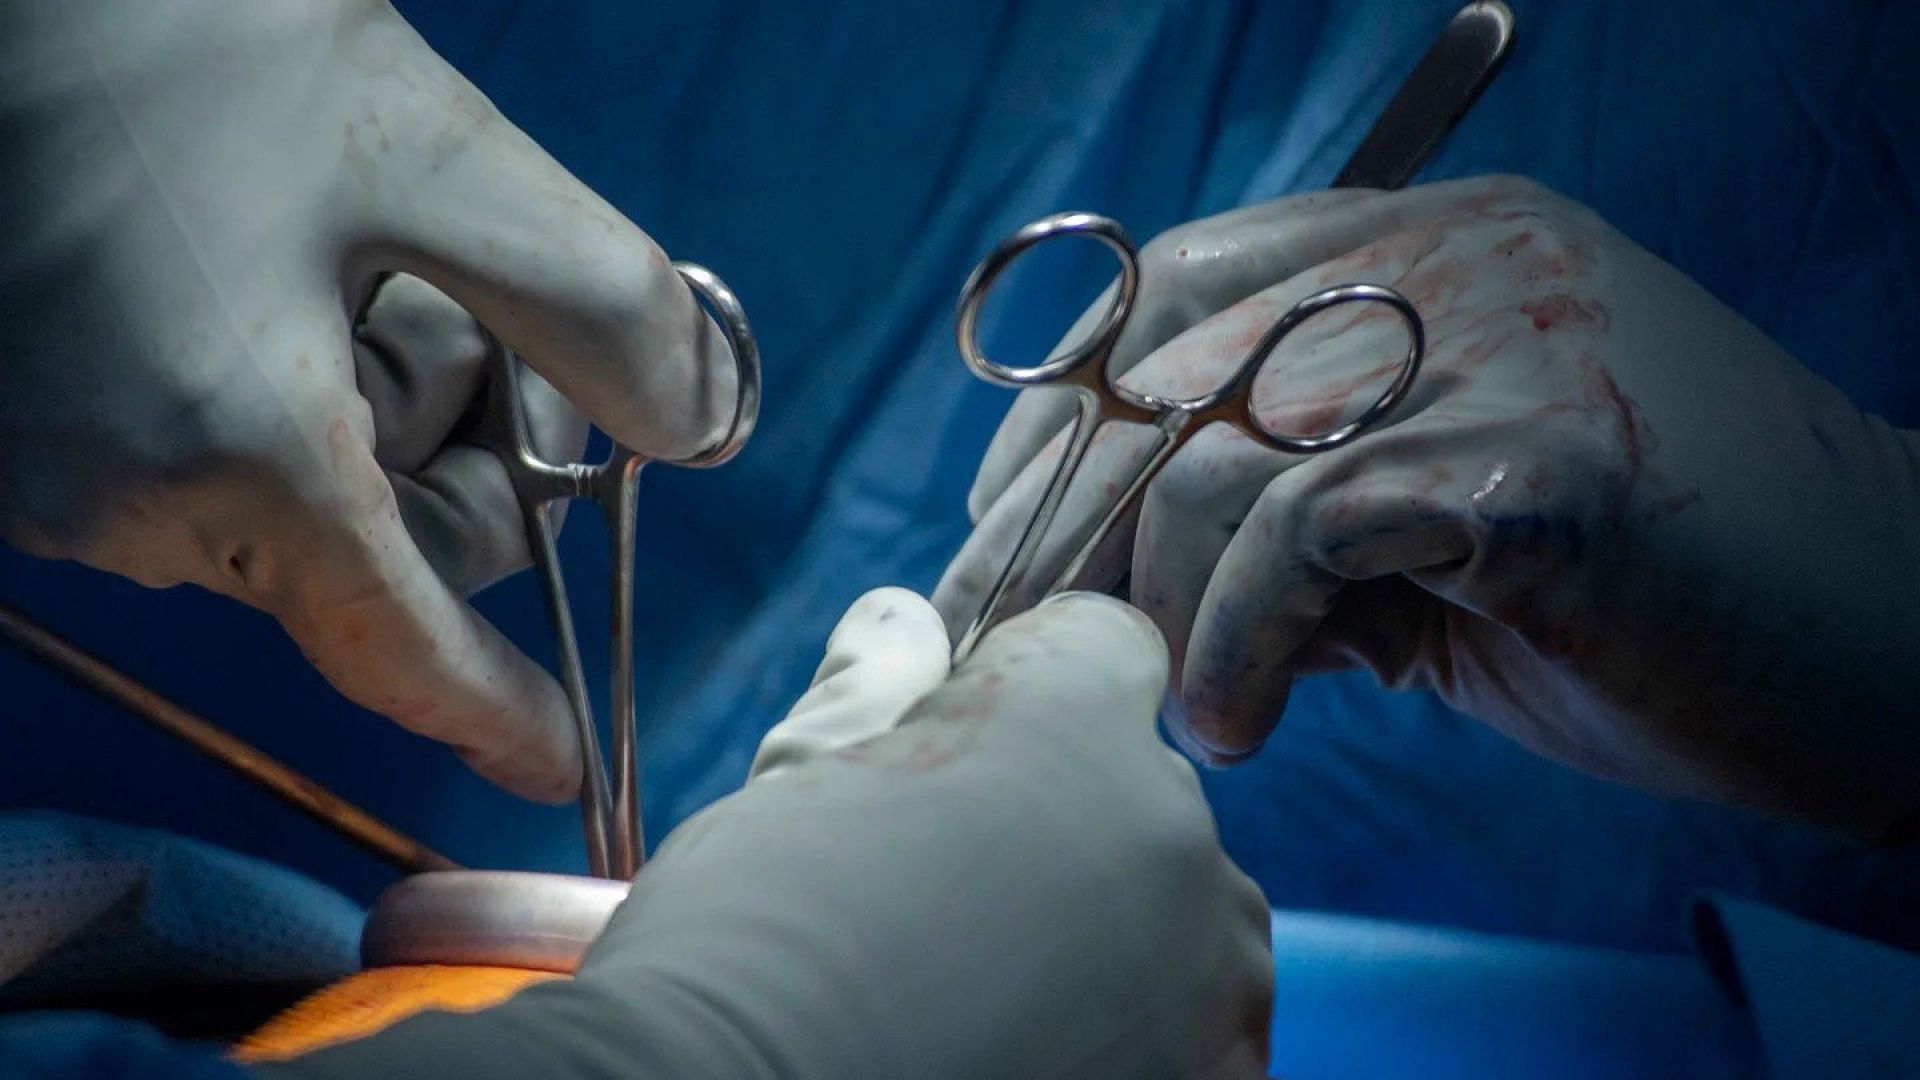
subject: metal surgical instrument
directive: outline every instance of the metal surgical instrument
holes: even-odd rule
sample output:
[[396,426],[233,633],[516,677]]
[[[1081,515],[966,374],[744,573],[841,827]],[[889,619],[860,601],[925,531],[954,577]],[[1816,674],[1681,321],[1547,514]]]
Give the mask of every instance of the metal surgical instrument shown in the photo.
[[[1397,291],[1377,285],[1345,284],[1319,290],[1292,306],[1261,337],[1228,378],[1212,391],[1193,398],[1174,398],[1136,391],[1120,384],[1110,370],[1115,345],[1135,309],[1140,276],[1137,249],[1118,222],[1099,215],[1069,211],[1032,222],[1005,240],[977,266],[963,288],[958,313],[958,342],[964,361],[980,378],[1012,389],[1060,384],[1076,390],[1078,409],[1065,450],[1008,560],[955,648],[955,660],[962,659],[999,620],[1013,588],[1022,582],[1099,428],[1113,420],[1157,429],[1154,449],[1107,503],[1100,518],[1034,602],[1070,587],[1113,527],[1127,513],[1172,454],[1210,423],[1225,422],[1270,449],[1302,454],[1326,451],[1351,442],[1398,404],[1411,388],[1424,354],[1424,324],[1411,303]],[[1403,320],[1411,341],[1390,384],[1358,416],[1331,430],[1301,437],[1269,429],[1253,408],[1254,379],[1281,342],[1314,315],[1332,307],[1354,303],[1383,303]],[[1008,366],[987,356],[977,340],[981,306],[994,281],[1022,254],[1052,237],[1086,235],[1106,245],[1119,259],[1122,274],[1100,321],[1087,338],[1059,356],[1028,367]]]
[[116,703],[251,782],[370,853],[409,873],[459,870],[459,865],[322,785],[180,705],[46,627],[15,606],[0,601],[0,636],[80,685]]
[[[630,880],[644,860],[635,754],[632,598],[636,539],[635,514],[639,473],[649,458],[616,442],[605,462],[556,464],[543,461],[534,448],[519,383],[521,361],[495,341],[490,350],[491,375],[479,437],[503,463],[515,492],[549,616],[557,636],[564,686],[583,753],[582,811],[591,871],[597,877]],[[0,603],[0,637],[264,788],[278,798],[405,871],[433,879],[463,900],[496,892],[508,907],[525,899],[503,885],[525,879],[525,889],[565,890],[567,878],[548,875],[443,873],[460,870],[457,864],[250,744],[212,724],[70,642],[11,605]],[[611,696],[615,778],[610,786],[585,685],[583,664],[555,544],[554,502],[578,497],[599,507],[611,536]],[[665,463],[699,468],[717,466],[733,457],[750,437],[758,415],[761,388],[758,348],[738,299],[716,275],[692,263],[677,263],[675,269],[720,328],[734,363],[737,396],[729,426],[710,447],[692,456]]]
[[[1106,503],[1096,522],[1041,590],[1022,589],[1029,605],[1072,586],[1107,537],[1174,453],[1205,426],[1224,421],[1267,448],[1298,454],[1322,453],[1353,441],[1405,399],[1417,375],[1425,350],[1424,324],[1411,302],[1393,289],[1369,284],[1341,284],[1315,292],[1291,307],[1267,330],[1223,383],[1200,397],[1173,398],[1136,391],[1118,383],[1110,369],[1114,347],[1135,309],[1140,275],[1137,249],[1118,221],[1096,214],[1070,211],[1033,221],[1006,238],[977,265],[959,293],[956,340],[964,362],[982,380],[1015,389],[1061,384],[1076,391],[1077,410],[1064,451],[1012,551],[953,650],[956,663],[968,655],[985,633],[1011,614],[1010,597],[1022,585],[1098,429],[1112,420],[1156,429],[1153,449]],[[1404,323],[1410,342],[1391,383],[1356,416],[1331,430],[1302,436],[1268,428],[1253,409],[1252,387],[1279,343],[1311,317],[1332,307],[1356,303],[1386,304]],[[1499,68],[1512,41],[1513,15],[1500,0],[1478,0],[1457,12],[1396,93],[1336,180],[1336,186],[1403,187],[1465,114]],[[1025,367],[1002,364],[987,356],[978,339],[982,306],[996,279],[1032,247],[1060,236],[1087,236],[1100,242],[1118,258],[1121,274],[1098,325],[1083,339],[1059,356]]]
[[[730,460],[747,441],[757,421],[761,390],[758,348],[738,298],[715,274],[695,264],[680,262],[673,267],[720,327],[734,362],[736,393],[733,415],[725,431],[708,448],[683,459],[651,459],[615,441],[609,457],[599,464],[555,464],[542,460],[534,446],[519,385],[521,360],[496,342],[492,350],[494,380],[488,403],[487,441],[506,469],[519,506],[547,612],[557,640],[562,680],[582,753],[581,807],[590,872],[595,877],[631,880],[644,861],[635,742],[633,601],[638,479],[649,460],[690,468],[709,468]],[[581,652],[556,546],[555,503],[583,498],[598,507],[609,534],[611,606],[609,727],[613,770],[610,782],[587,689]]]

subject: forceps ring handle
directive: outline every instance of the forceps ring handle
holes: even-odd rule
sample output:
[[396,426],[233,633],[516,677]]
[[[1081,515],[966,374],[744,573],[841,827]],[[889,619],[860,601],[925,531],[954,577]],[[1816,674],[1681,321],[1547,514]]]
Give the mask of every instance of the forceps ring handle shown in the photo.
[[[613,488],[599,499],[611,538],[612,573],[610,606],[610,719],[613,766],[612,791],[606,828],[609,877],[629,880],[637,874],[646,857],[639,792],[634,667],[634,598],[638,474],[646,459],[630,450],[618,448],[606,467]],[[689,457],[665,462],[683,467],[712,468],[734,458],[755,429],[761,400],[761,367],[756,341],[737,295],[716,275],[700,265],[678,261],[673,265],[695,296],[720,327],[733,358],[736,384],[735,408],[727,429],[713,445]],[[591,855],[593,830],[589,825],[589,850]]]
[[[1227,400],[1237,401],[1240,417],[1226,417],[1236,428],[1272,449],[1302,455],[1325,452],[1348,444],[1389,414],[1408,395],[1424,361],[1426,342],[1424,322],[1411,300],[1390,287],[1356,282],[1323,288],[1293,305],[1261,338],[1228,383],[1202,401],[1176,404],[1193,412],[1196,419],[1214,419],[1207,413]],[[1409,340],[1392,380],[1357,416],[1329,430],[1297,435],[1271,430],[1254,411],[1252,383],[1280,343],[1303,324],[1327,309],[1348,304],[1383,304],[1400,320]]]
[[703,266],[688,262],[674,262],[674,268],[722,330],[733,358],[736,381],[735,409],[728,428],[714,444],[692,456],[666,462],[680,467],[709,468],[723,464],[737,455],[755,430],[761,402],[761,366],[756,340],[737,297],[724,281]]
[[[1091,378],[1105,380],[1106,361],[1132,313],[1138,292],[1140,274],[1137,248],[1120,223],[1104,215],[1075,211],[1051,215],[1031,222],[1003,240],[976,266],[962,288],[957,311],[956,340],[965,363],[976,375],[991,383],[1015,389],[1047,384],[1084,382],[1075,375],[1092,364]],[[1098,241],[1115,254],[1121,266],[1120,277],[1097,326],[1089,334],[1058,355],[1031,366],[1019,367],[1000,363],[987,356],[980,344],[978,325],[984,301],[998,277],[1025,252],[1047,240],[1064,235],[1085,235]]]

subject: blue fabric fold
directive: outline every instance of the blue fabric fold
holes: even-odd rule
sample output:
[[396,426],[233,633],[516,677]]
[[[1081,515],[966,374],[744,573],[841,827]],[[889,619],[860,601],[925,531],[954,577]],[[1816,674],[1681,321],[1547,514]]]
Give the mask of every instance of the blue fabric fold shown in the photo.
[[1728,996],[1748,1011],[1772,1080],[1875,1080],[1879,1078],[1920,1076],[1920,955],[1850,936],[1751,901],[1724,895],[1708,895],[1699,899],[1692,924],[1696,950]]
[[362,909],[332,889],[289,870],[180,836],[52,813],[0,813],[0,1008],[15,1009],[48,1003],[202,988],[259,985],[320,986],[358,970]]

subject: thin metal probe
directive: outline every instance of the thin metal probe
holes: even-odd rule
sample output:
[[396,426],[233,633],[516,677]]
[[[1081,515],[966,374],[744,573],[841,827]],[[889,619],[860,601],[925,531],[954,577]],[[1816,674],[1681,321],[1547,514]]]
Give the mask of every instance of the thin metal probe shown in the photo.
[[535,502],[524,511],[527,537],[544,606],[556,637],[562,687],[566,696],[582,761],[580,804],[589,872],[596,877],[612,876],[611,835],[612,802],[606,768],[586,686],[583,660],[569,606],[568,595],[547,500]]
[[589,871],[595,877],[610,877],[612,799],[586,684],[584,666],[569,603],[569,595],[557,547],[552,505],[563,500],[592,497],[597,467],[578,463],[548,464],[536,454],[523,406],[519,382],[520,360],[496,340],[490,358],[494,376],[489,407],[504,430],[504,444],[498,447],[521,512],[524,533],[548,622],[556,636],[560,684],[567,700],[582,763],[580,805]]
[[0,601],[0,636],[81,686],[123,706],[128,711],[181,740],[374,855],[409,873],[461,869],[456,863],[378,819],[311,778],[292,769],[257,748],[182,707],[43,626],[16,607]]
[[634,454],[599,478],[614,489],[600,503],[611,538],[612,584],[609,609],[611,652],[610,732],[613,769],[610,850],[612,876],[620,881],[635,878],[646,858],[638,785],[636,710],[634,678],[634,604],[638,489],[643,459]]

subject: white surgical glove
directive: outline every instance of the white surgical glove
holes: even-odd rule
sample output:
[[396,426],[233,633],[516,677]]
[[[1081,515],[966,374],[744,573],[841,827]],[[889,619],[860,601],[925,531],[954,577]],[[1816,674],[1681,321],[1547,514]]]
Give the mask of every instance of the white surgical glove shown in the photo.
[[[1392,687],[1423,687],[1547,756],[1660,792],[1725,801],[1886,838],[1920,825],[1920,681],[1920,439],[1858,409],[1705,291],[1582,208],[1527,181],[1493,177],[1387,193],[1343,192],[1286,199],[1179,228],[1146,249],[1141,312],[1118,357],[1133,387],[1185,394],[1215,386],[1286,306],[1326,284],[1356,280],[1389,284],[1409,296],[1427,322],[1429,356],[1411,396],[1384,425],[1342,449],[1305,458],[1265,450],[1221,424],[1196,437],[1166,468],[1079,586],[1108,589],[1130,571],[1129,595],[1168,635],[1175,673],[1170,725],[1198,757],[1230,763],[1260,748],[1298,675],[1361,666]],[[1389,312],[1341,308],[1304,345],[1283,344],[1256,388],[1256,409],[1281,432],[1323,431],[1377,395],[1404,343]],[[1035,394],[1019,400],[987,455],[970,502],[981,523],[935,595],[950,623],[969,615],[1046,479],[1068,402]],[[1138,458],[1123,435],[1101,439],[1055,529],[1072,534],[1098,491]]]
[[76,559],[156,587],[191,581],[269,612],[343,694],[415,731],[452,744],[479,772],[525,796],[561,800],[575,792],[581,768],[562,695],[551,680],[463,602],[462,595],[528,561],[506,474],[467,438],[464,419],[485,374],[475,315],[550,382],[527,380],[536,438],[550,453],[578,449],[584,428],[560,394],[619,439],[650,455],[687,455],[710,441],[731,412],[734,375],[723,341],[655,244],[520,133],[381,1],[0,0],[0,495],[0,536],[32,554]]
[[834,635],[814,686],[766,742],[751,783],[676,830],[643,873],[572,981],[539,985],[482,1014],[425,1014],[368,1038],[259,1071],[292,1078],[601,1076],[847,1078],[1262,1076],[1272,985],[1265,902],[1222,852],[1191,768],[1157,739],[1154,716],[1167,672],[1160,636],[1138,613],[1103,597],[1072,596],[1007,622],[949,678],[945,631],[929,604],[912,594],[888,588],[856,602]]

